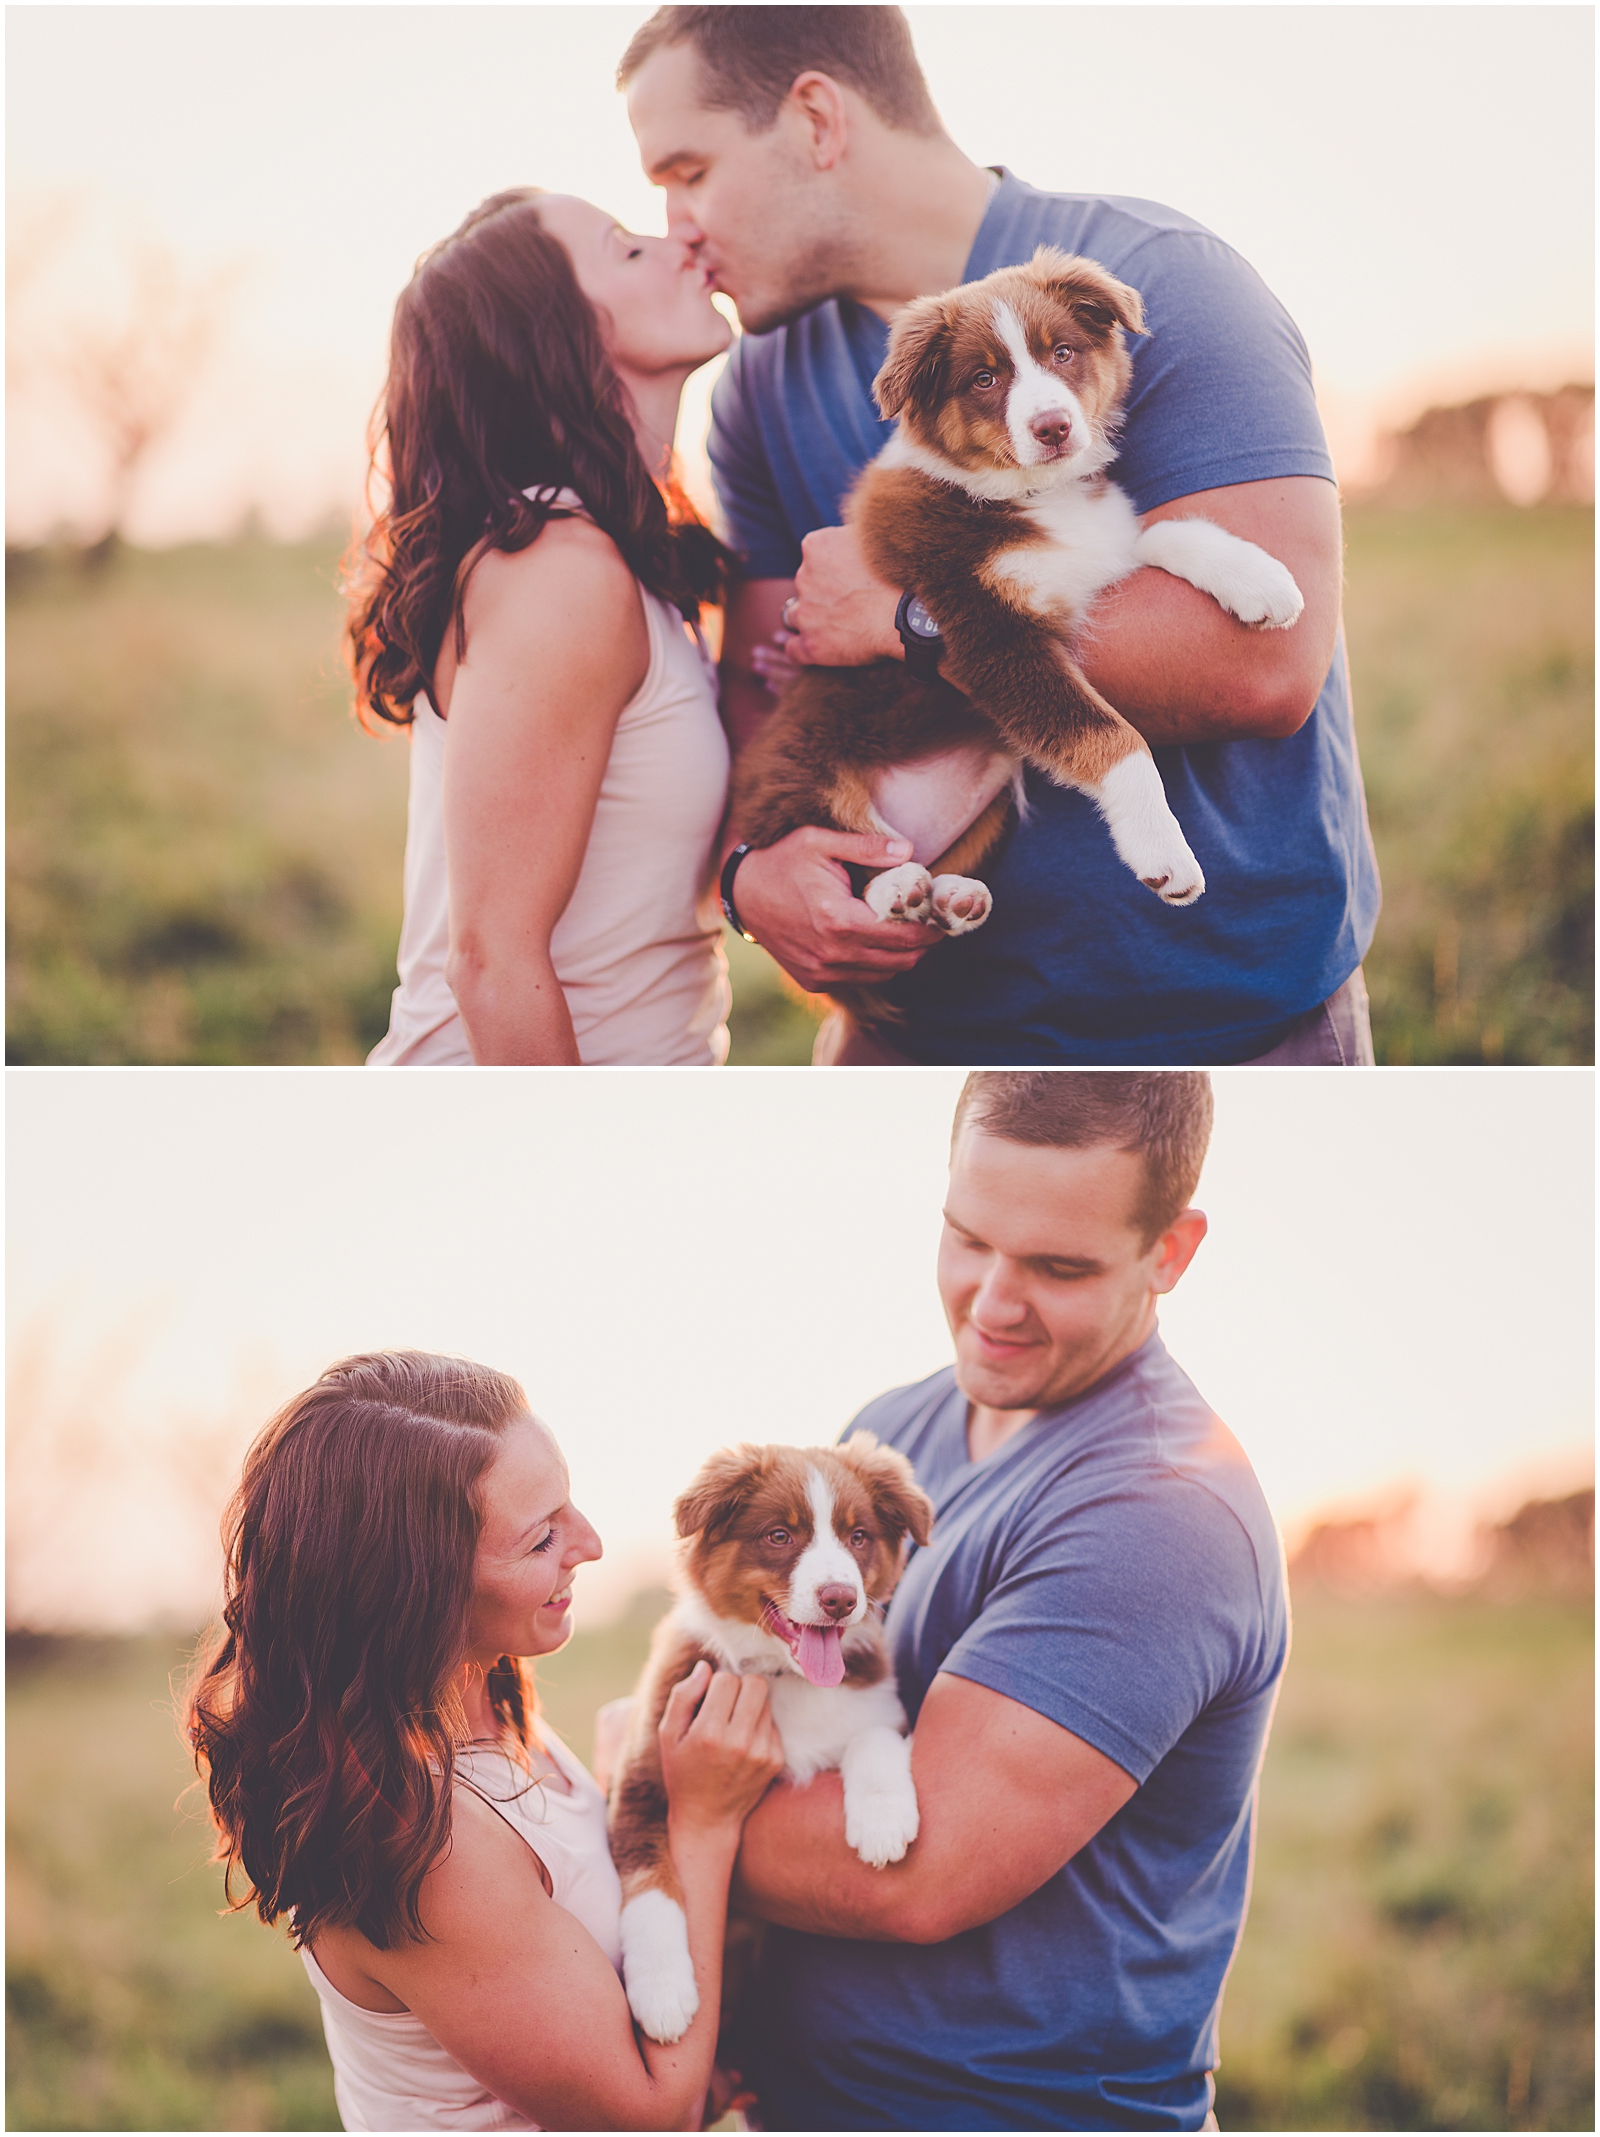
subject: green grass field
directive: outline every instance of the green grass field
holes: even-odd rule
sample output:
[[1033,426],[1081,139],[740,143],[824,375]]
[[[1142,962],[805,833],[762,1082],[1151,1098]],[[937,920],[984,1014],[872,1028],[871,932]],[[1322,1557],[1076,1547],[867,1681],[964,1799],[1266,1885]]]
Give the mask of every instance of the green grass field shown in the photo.
[[[1225,2005],[1218,2115],[1225,2129],[1593,2129],[1593,1639],[1590,1607],[1413,1600],[1356,1605],[1313,1594],[1298,1604],[1295,1648],[1264,1775],[1254,1905]],[[11,1643],[7,1696],[8,1798],[7,2126],[36,2129],[336,2129],[315,1997],[286,1941],[246,1915],[219,1919],[220,1887],[194,1807],[173,1808],[189,1776],[166,1706],[179,1646],[148,1641]],[[540,1667],[545,1709],[553,1724],[586,1756],[596,1707],[634,1682],[659,1596]]]
[[[385,1028],[399,921],[407,766],[403,739],[370,740],[352,726],[338,652],[337,557],[331,548],[242,543],[123,555],[98,577],[53,560],[23,560],[8,588],[9,944],[8,1059],[16,1063],[358,1061]],[[1577,508],[1397,512],[1362,506],[1349,513],[1347,615],[1357,715],[1387,905],[1368,967],[1380,1061],[1571,1062],[1592,1060],[1593,514]],[[735,1063],[788,1063],[808,1059],[815,1018],[760,952],[733,942]]]

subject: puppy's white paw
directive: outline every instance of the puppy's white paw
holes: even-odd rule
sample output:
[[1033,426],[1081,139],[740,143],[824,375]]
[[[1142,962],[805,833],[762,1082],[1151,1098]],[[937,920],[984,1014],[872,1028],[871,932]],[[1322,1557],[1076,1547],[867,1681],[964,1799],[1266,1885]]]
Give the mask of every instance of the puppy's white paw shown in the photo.
[[845,1790],[846,1836],[849,1845],[867,1865],[878,1868],[902,1859],[918,1834],[920,1819],[915,1792],[908,1778],[902,1787]]
[[669,2044],[683,2037],[698,2008],[699,1997],[688,1947],[686,1920],[682,1908],[661,1891],[649,1890],[626,1902],[620,1921],[624,1985],[633,2016],[643,2031],[658,2042]]
[[1140,563],[1153,565],[1189,582],[1242,621],[1258,629],[1287,628],[1303,613],[1303,599],[1293,577],[1282,563],[1263,550],[1203,519],[1180,518],[1153,522],[1138,535],[1134,553]]
[[1249,570],[1242,570],[1219,600],[1241,621],[1261,630],[1289,628],[1303,613],[1304,601],[1297,584],[1285,566],[1265,552],[1255,551]]
[[1137,869],[1141,881],[1168,905],[1187,906],[1196,902],[1205,890],[1205,881],[1200,866],[1174,824],[1174,836],[1160,852],[1143,854]]
[[924,921],[929,917],[933,894],[933,882],[927,870],[918,863],[907,862],[878,875],[868,882],[862,894],[864,900],[881,920]]
[[1175,906],[1191,905],[1205,892],[1204,876],[1167,804],[1159,774],[1149,753],[1140,750],[1117,762],[1097,788],[1085,788],[1106,820],[1119,858],[1165,903]]
[[970,932],[980,927],[989,916],[992,908],[991,893],[981,881],[952,874],[944,874],[933,878],[931,888],[931,919],[946,934],[954,936]]

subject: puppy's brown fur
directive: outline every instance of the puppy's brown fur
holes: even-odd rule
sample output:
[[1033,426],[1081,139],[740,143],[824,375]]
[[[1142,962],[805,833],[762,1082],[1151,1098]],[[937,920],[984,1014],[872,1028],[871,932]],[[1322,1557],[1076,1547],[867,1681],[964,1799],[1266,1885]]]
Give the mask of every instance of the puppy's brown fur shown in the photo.
[[[667,1845],[667,1807],[657,1730],[671,1693],[700,1660],[771,1674],[789,1671],[784,1644],[767,1632],[769,1603],[787,1593],[796,1565],[813,1544],[816,1513],[807,1471],[820,1469],[832,1498],[832,1536],[849,1543],[864,1591],[877,1611],[843,1633],[844,1680],[837,1692],[881,1686],[889,1671],[880,1614],[899,1577],[905,1539],[926,1543],[932,1523],[932,1504],[914,1484],[907,1460],[863,1431],[836,1449],[741,1446],[713,1455],[674,1507],[675,1525],[685,1545],[679,1578],[683,1601],[657,1628],[612,1790],[610,1813],[612,1851],[626,1903],[653,1891],[682,1906],[683,1897]],[[760,1925],[735,1916],[731,1921],[724,1968],[724,2023],[754,1960]],[[712,1619],[712,1633],[746,1649],[734,1656],[702,1635]],[[702,1630],[685,1620],[690,1604],[700,1613]]]
[[[1048,543],[1022,504],[1000,493],[980,498],[915,466],[874,463],[863,472],[845,507],[871,569],[887,584],[914,590],[939,621],[946,644],[940,681],[918,682],[895,660],[854,669],[802,669],[736,768],[732,815],[745,839],[763,848],[808,823],[855,831],[882,828],[870,802],[874,774],[966,744],[1007,753],[1066,784],[1096,786],[1122,757],[1147,750],[1143,739],[1087,681],[1060,635],[1077,620],[1069,613],[1041,614],[987,568],[999,553]],[[1018,468],[1001,405],[988,406],[967,382],[983,369],[1003,379],[1015,369],[993,322],[993,301],[1003,300],[1021,322],[1032,352],[1070,346],[1072,391],[1103,440],[1112,439],[1132,372],[1122,333],[1144,331],[1140,297],[1094,262],[1041,246],[1030,264],[909,306],[897,319],[874,393],[885,417],[900,417],[902,433],[982,481],[986,471]],[[928,869],[967,875],[992,851],[1011,817],[1010,793],[1002,793]],[[845,990],[835,998],[873,1021],[892,1020],[896,1012],[875,990]]]
[[[682,1585],[703,1598],[717,1616],[757,1626],[762,1620],[764,1597],[782,1585],[811,1539],[812,1514],[805,1485],[808,1464],[824,1463],[835,1496],[836,1528],[866,1530],[872,1541],[862,1560],[863,1582],[873,1603],[885,1606],[898,1580],[904,1540],[925,1543],[931,1531],[932,1505],[914,1483],[905,1458],[861,1431],[839,1448],[822,1449],[742,1445],[714,1454],[674,1506],[674,1525],[685,1545]],[[626,1900],[651,1885],[682,1902],[666,1843],[666,1799],[657,1733],[670,1693],[702,1659],[726,1668],[726,1663],[673,1613],[657,1626],[612,1790],[610,1816],[612,1851]],[[871,1617],[844,1637],[845,1683],[872,1684],[887,1672],[880,1622]],[[781,1524],[794,1540],[777,1548],[763,1539]]]

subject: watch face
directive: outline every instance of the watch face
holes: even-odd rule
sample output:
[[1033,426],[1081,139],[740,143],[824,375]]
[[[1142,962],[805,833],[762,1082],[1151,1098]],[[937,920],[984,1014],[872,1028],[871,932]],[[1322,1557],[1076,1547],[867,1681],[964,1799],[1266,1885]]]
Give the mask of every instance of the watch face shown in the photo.
[[919,598],[913,597],[908,604],[906,611],[906,624],[917,637],[936,639],[942,635],[937,624]]

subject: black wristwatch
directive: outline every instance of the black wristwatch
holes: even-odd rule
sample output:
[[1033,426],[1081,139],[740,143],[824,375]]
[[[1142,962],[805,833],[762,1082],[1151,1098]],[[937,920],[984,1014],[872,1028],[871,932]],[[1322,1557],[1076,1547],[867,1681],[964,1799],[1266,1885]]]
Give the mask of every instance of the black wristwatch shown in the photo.
[[904,649],[907,669],[915,677],[922,680],[938,679],[944,639],[937,624],[920,599],[908,590],[900,597],[895,616],[895,625]]

